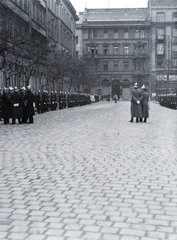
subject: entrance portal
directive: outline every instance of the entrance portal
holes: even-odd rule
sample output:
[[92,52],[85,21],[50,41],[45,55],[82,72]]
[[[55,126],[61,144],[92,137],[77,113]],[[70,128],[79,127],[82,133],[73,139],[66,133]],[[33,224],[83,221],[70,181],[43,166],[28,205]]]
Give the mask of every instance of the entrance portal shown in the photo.
[[130,81],[126,79],[124,81],[123,79],[122,86],[122,98],[125,100],[129,100],[130,98],[130,93],[131,95],[130,90]]
[[113,80],[112,83],[112,97],[115,95],[119,96],[118,97],[119,100],[120,96],[120,81],[118,80]]

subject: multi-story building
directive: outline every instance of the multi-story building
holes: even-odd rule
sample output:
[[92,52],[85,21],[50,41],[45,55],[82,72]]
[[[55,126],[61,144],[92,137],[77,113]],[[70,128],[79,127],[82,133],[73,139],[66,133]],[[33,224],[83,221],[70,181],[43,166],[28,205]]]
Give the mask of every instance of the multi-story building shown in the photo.
[[152,91],[155,95],[171,93],[174,93],[177,88],[177,4],[176,0],[149,0],[149,7],[148,7],[151,30],[150,39],[151,43],[150,66],[151,70],[150,77],[152,84]]
[[84,56],[96,58],[97,60],[99,76],[99,86],[92,87],[92,92],[96,94],[96,91],[102,95],[108,95],[112,96],[116,94],[124,99],[129,99],[132,85],[137,81],[140,85],[144,83],[145,85],[149,86],[149,39],[150,27],[148,19],[148,13],[146,8],[130,8],[114,9],[108,8],[110,9],[87,9],[82,13],[79,14],[80,21],[76,25],[78,40],[77,50],[80,57]]
[[145,84],[148,89],[151,96],[157,96],[155,94],[173,92],[177,86],[177,10],[177,4],[176,0],[149,0],[147,8],[139,8],[91,9],[87,9],[79,14],[80,21],[76,25],[78,41],[77,49],[79,57],[88,56],[97,59],[99,78],[97,86],[92,88],[92,92],[96,94],[96,91],[102,95],[108,95],[112,96],[116,93],[124,99],[129,99],[131,89],[134,82],[138,82],[139,86]]
[[[38,89],[38,78],[40,74],[40,70],[37,66],[30,70],[30,65],[27,61],[27,59],[18,59],[12,67],[12,59],[14,63],[11,51],[8,56],[8,51],[17,41],[13,43],[11,37],[19,31],[19,36],[17,36],[22,43],[23,38],[22,33],[24,33],[24,40],[28,35],[30,36],[29,41],[35,36],[37,41],[41,41],[42,43],[59,50],[64,50],[75,56],[76,50],[75,23],[78,19],[76,12],[69,0],[34,0],[36,1],[28,0],[2,0],[0,3],[0,66],[0,86],[13,86],[15,85],[19,87],[24,84],[24,78],[27,71],[33,72],[29,80],[34,89]],[[10,75],[10,71],[12,72],[13,69],[13,74]],[[1,36],[5,33],[5,36]]]

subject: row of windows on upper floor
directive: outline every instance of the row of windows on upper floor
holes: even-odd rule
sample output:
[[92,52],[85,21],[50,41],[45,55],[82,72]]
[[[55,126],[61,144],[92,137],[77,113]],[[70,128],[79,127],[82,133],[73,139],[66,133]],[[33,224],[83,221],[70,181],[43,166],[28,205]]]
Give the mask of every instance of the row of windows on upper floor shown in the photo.
[[[166,64],[166,59],[158,58],[156,60],[156,66],[160,68],[166,68],[167,67]],[[173,58],[172,59],[170,64],[170,68],[173,67],[177,67],[177,58],[175,57]]]
[[[157,12],[156,15],[156,21],[159,22],[165,22],[166,20],[166,13],[164,12]],[[172,15],[172,21],[176,22],[177,20],[177,12],[173,12]]]
[[[165,39],[165,29],[164,28],[161,28],[157,29],[157,39]],[[177,37],[177,28],[173,28],[172,31],[172,35],[173,37]]]
[[[157,44],[157,55],[164,55],[165,53],[165,44]],[[171,47],[172,52],[177,53],[177,44],[172,44]]]
[[148,37],[148,32],[144,30],[119,30],[117,29],[113,30],[104,29],[96,30],[98,29],[95,29],[91,30],[85,30],[83,34],[83,38],[86,39],[94,39],[101,38],[105,39],[112,38],[118,39],[119,38],[126,38],[124,39],[133,38],[143,38]]
[[86,46],[86,53],[93,56],[101,54],[102,55],[117,55],[126,54],[124,55],[133,54],[147,54],[148,52],[148,45],[146,44],[141,44],[139,45],[132,45],[134,46],[128,45],[125,46],[121,45],[102,45],[101,47],[96,45],[90,45]]
[[98,70],[101,71],[148,71],[148,63],[145,61],[134,61],[136,62],[128,61],[108,61],[103,61],[105,62],[101,62],[98,66]]

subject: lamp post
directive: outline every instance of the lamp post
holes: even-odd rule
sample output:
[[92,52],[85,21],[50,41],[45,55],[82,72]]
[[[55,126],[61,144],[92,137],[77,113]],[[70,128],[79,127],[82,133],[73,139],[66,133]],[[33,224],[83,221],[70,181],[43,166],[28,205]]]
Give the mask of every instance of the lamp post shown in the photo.
[[167,86],[166,89],[168,95],[169,92],[169,70],[170,64],[170,60],[167,60],[166,63],[168,69],[167,76]]

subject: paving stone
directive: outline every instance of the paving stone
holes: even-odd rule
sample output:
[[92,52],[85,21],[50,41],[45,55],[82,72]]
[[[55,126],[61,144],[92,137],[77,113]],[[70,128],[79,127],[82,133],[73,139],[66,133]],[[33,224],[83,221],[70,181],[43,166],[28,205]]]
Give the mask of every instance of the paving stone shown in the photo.
[[176,206],[177,202],[177,181],[175,175],[177,150],[176,149],[177,142],[175,125],[176,111],[164,108],[155,103],[151,103],[151,115],[146,124],[128,123],[130,105],[129,101],[119,101],[117,105],[111,101],[95,103],[87,106],[50,112],[43,114],[35,115],[34,125],[6,126],[0,121],[0,134],[5,140],[0,142],[0,159],[6,159],[0,163],[0,221],[0,238],[6,240],[10,239],[37,240],[149,240],[158,240],[163,239],[176,240],[177,220]]

